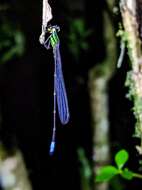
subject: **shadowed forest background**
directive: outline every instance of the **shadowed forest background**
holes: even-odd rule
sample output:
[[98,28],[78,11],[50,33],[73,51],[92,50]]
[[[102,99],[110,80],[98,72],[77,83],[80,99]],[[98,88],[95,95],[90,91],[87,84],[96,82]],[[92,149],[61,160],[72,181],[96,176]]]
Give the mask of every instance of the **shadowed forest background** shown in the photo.
[[[140,157],[134,147],[138,140],[133,137],[135,120],[132,111],[132,103],[126,97],[128,89],[125,86],[126,74],[130,68],[126,52],[121,68],[117,69],[117,61],[120,51],[119,39],[116,35],[118,28],[118,23],[122,21],[117,0],[112,2],[113,6],[108,3],[110,1],[100,0],[91,1],[89,0],[67,0],[49,1],[52,8],[53,18],[52,23],[60,25],[61,31],[59,35],[61,42],[61,52],[64,77],[67,90],[71,118],[69,124],[62,126],[58,120],[57,125],[56,148],[55,153],[51,158],[49,155],[49,147],[52,135],[53,119],[53,58],[51,49],[48,51],[40,45],[39,38],[41,30],[42,14],[42,1],[38,0],[32,0],[28,1],[24,0],[1,0],[0,5],[0,100],[0,140],[10,155],[18,148],[22,153],[27,168],[28,174],[34,190],[53,190],[57,189],[68,190],[95,190],[94,179],[95,161],[94,144],[94,115],[91,91],[93,83],[91,80],[100,79],[105,72],[108,83],[105,88],[107,100],[107,113],[109,129],[108,135],[109,157],[102,165],[113,162],[113,157],[116,152],[123,148],[128,149],[130,156],[128,166],[134,170],[138,170],[138,158]],[[135,189],[140,190],[142,182],[134,180],[129,182],[118,178],[114,182],[110,183],[108,190],[131,190]],[[113,29],[114,35],[109,42],[109,34],[112,35],[109,29],[110,22]],[[114,51],[110,51],[107,47],[110,43],[114,43],[115,47]],[[96,113],[101,115],[101,113],[96,107]],[[8,45],[2,45],[9,40]],[[112,60],[113,63],[106,64]],[[96,87],[95,92],[99,92]]]

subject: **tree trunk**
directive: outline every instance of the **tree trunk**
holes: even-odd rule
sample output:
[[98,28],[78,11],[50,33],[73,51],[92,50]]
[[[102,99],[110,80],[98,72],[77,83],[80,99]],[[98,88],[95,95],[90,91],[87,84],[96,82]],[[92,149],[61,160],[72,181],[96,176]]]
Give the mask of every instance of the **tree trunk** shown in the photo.
[[32,190],[32,188],[30,182],[28,178],[28,173],[23,160],[21,152],[18,150],[12,155],[8,155],[7,151],[6,151],[2,145],[0,145],[0,179],[1,185],[3,189],[4,190]]
[[142,53],[140,37],[139,31],[139,27],[141,27],[141,20],[142,19],[138,20],[138,15],[141,16],[141,0],[135,0],[137,1],[131,0],[121,0],[120,3],[120,7],[122,15],[123,24],[124,28],[124,32],[122,32],[122,39],[126,40],[128,50],[128,54],[130,59],[132,69],[128,74],[127,78],[126,85],[129,86],[129,91],[128,95],[134,102],[134,106],[133,111],[136,118],[136,128],[135,126],[136,135],[141,141],[141,145],[136,147],[140,155],[141,153],[142,155],[142,65]]
[[[114,5],[114,1],[112,0],[108,0],[107,5],[108,11],[104,11],[104,32],[106,51],[106,56],[104,61],[92,69],[89,74],[89,87],[91,102],[92,116],[93,138],[93,153],[94,169],[94,173],[96,173],[99,168],[103,166],[108,164],[110,160],[110,156],[109,135],[109,125],[108,112],[109,114],[108,105],[108,88],[107,90],[109,80],[113,75],[115,70],[116,62],[116,41],[114,28],[115,28],[112,20],[113,16],[112,10]],[[108,183],[102,183],[100,184],[95,184],[94,189],[97,190],[106,190],[108,187]]]

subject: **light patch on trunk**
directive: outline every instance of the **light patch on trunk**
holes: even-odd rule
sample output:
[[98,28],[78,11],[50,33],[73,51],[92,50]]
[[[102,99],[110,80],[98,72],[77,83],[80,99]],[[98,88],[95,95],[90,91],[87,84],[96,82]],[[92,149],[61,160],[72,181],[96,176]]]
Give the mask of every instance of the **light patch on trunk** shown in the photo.
[[17,150],[15,154],[9,157],[2,159],[0,157],[0,184],[3,189],[4,190],[32,190],[32,188],[29,180],[28,173],[27,169],[24,163],[21,152],[20,152]]
[[128,8],[135,16],[136,5],[136,1],[134,0],[125,0]]

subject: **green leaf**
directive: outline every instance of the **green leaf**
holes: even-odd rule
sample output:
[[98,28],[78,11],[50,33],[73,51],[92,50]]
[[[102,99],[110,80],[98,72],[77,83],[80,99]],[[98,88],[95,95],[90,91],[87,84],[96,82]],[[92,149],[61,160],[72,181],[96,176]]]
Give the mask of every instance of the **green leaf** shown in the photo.
[[116,175],[118,174],[118,169],[113,166],[109,165],[111,166],[106,166],[101,168],[96,176],[96,182],[103,182],[108,181]]
[[124,150],[120,150],[115,156],[115,161],[118,168],[121,169],[128,160],[129,159],[129,155],[127,151],[123,149]]
[[128,180],[132,180],[134,176],[132,171],[131,171],[127,168],[126,168],[122,171],[121,175],[122,177]]

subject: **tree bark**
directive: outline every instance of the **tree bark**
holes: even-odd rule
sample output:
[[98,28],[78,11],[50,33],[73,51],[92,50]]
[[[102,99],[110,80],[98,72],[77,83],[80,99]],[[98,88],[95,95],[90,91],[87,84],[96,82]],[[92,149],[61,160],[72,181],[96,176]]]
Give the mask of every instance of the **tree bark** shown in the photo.
[[1,144],[0,151],[0,179],[1,185],[3,189],[4,190],[32,190],[32,188],[28,177],[28,173],[25,165],[22,156],[21,152],[18,150],[12,155],[8,155],[7,151],[6,151],[2,145]]
[[140,5],[141,5],[139,0],[133,1],[135,0],[121,0],[120,2],[120,6],[122,17],[124,29],[124,34],[122,37],[125,35],[125,40],[127,44],[129,59],[130,57],[131,66],[131,70],[128,74],[126,85],[129,86],[129,94],[128,92],[129,97],[133,100],[134,104],[134,106],[133,111],[136,119],[136,123],[135,130],[136,131],[135,135],[141,140],[141,144],[138,146],[136,146],[137,150],[138,150],[139,154],[142,154],[142,65],[142,53],[140,37],[139,30],[139,24],[137,18],[138,12],[137,12]]
[[[94,169],[94,173],[96,174],[100,167],[101,167],[108,164],[110,160],[110,155],[109,134],[109,120],[108,115],[109,111],[108,104],[108,83],[114,73],[116,64],[116,41],[115,34],[114,25],[112,21],[113,14],[112,10],[114,5],[114,1],[113,0],[109,0],[106,2],[109,10],[109,14],[105,9],[104,14],[104,33],[106,49],[106,56],[104,61],[92,69],[89,74],[89,87],[91,103],[92,115],[93,140],[93,153]],[[108,187],[108,183],[102,183],[100,184],[95,184],[94,189],[97,190],[106,190]]]

